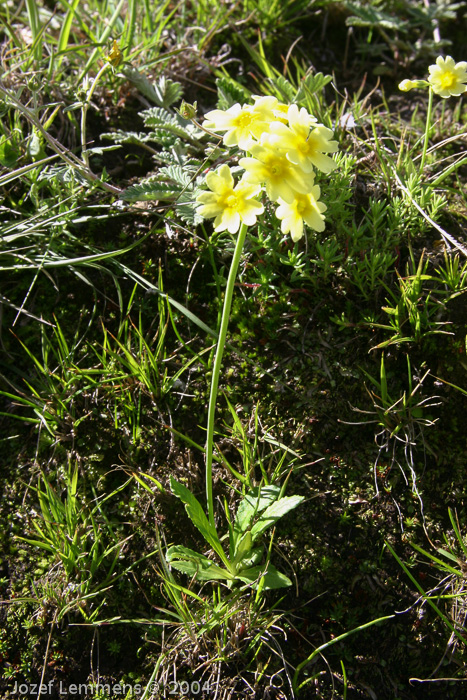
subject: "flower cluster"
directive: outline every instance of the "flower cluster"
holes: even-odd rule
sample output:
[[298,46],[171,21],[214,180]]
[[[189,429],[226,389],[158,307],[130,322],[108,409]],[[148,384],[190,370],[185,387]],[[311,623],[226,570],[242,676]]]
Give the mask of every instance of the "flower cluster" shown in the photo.
[[428,67],[429,75],[428,80],[403,80],[399,85],[399,89],[403,91],[408,91],[414,88],[418,88],[429,87],[436,94],[444,98],[452,96],[459,96],[467,91],[467,62],[463,61],[456,64],[453,58],[449,56],[444,57],[440,56],[436,59],[436,64]]
[[326,206],[319,201],[320,187],[315,184],[315,169],[328,174],[337,166],[328,154],[335,152],[338,147],[331,130],[322,125],[303,108],[299,109],[295,103],[289,106],[281,103],[273,96],[255,97],[253,106],[236,104],[227,110],[214,110],[206,114],[203,126],[211,131],[223,134],[223,143],[227,146],[237,146],[248,153],[238,161],[244,173],[236,187],[230,168],[224,164],[215,172],[207,173],[206,182],[211,191],[202,193],[196,198],[200,206],[198,212],[205,218],[215,218],[214,225],[216,231],[227,230],[232,233],[238,231],[241,223],[252,226],[256,221],[256,216],[264,211],[263,205],[254,198],[264,188],[269,199],[278,204],[276,215],[281,221],[282,233],[290,233],[293,241],[298,241],[304,234],[304,223],[316,231],[323,231]]

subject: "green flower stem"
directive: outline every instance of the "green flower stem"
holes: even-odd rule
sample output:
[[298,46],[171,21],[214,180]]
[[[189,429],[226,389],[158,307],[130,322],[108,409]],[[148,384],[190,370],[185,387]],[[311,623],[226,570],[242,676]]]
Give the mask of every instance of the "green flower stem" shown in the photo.
[[428,145],[429,134],[430,132],[432,112],[433,100],[433,91],[431,87],[429,89],[429,98],[427,112],[425,132],[424,143],[421,161],[420,164],[420,169],[419,171],[420,175],[423,173]]
[[89,169],[89,159],[87,151],[86,134],[86,119],[91,99],[100,78],[110,65],[109,63],[105,63],[98,72],[83,102],[81,110],[81,137],[82,159],[86,167]]
[[214,421],[219,379],[226,340],[232,302],[234,287],[238,268],[245,240],[247,229],[246,225],[242,223],[238,236],[225,291],[224,301],[217,345],[216,353],[212,375],[208,413],[206,451],[206,495],[209,521],[214,525],[214,515],[212,479]]

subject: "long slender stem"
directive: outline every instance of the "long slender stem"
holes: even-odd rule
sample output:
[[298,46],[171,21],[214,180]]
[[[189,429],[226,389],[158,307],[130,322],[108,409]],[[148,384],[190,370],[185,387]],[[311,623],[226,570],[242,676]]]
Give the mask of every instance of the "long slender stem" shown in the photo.
[[223,308],[218,340],[212,375],[208,413],[206,452],[206,495],[209,521],[214,525],[214,512],[212,482],[213,443],[215,411],[218,391],[218,387],[223,355],[227,334],[235,282],[246,235],[247,226],[242,224],[239,233],[230,269],[225,292]]
[[427,111],[426,123],[425,132],[424,143],[419,173],[422,175],[426,158],[430,130],[431,124],[432,108],[433,102],[433,91],[431,87],[429,89],[429,99]]
[[[89,159],[87,151],[86,135],[87,131],[86,122],[87,114],[92,96],[99,80],[102,75],[109,66],[110,64],[106,63],[100,68],[88,92],[87,93],[81,108],[81,137],[82,159],[86,167],[90,169]],[[87,87],[86,82],[87,80],[87,76],[85,79],[85,90]]]

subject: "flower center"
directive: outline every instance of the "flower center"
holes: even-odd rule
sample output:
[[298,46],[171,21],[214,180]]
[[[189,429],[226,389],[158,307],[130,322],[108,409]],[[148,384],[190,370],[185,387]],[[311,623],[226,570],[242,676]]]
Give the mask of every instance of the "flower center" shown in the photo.
[[253,116],[250,114],[246,112],[242,112],[236,117],[235,121],[235,125],[236,127],[241,129],[245,129],[249,127],[253,121]]
[[296,206],[296,210],[298,215],[301,216],[305,213],[308,208],[309,203],[306,197],[298,197],[297,199]]
[[297,146],[298,151],[304,155],[308,155],[311,149],[311,145],[308,139],[304,141],[301,141]]
[[446,72],[440,76],[440,82],[442,87],[447,89],[452,88],[456,81],[456,76],[451,72]]
[[239,200],[237,196],[234,194],[232,194],[226,198],[225,202],[226,208],[237,209],[239,204]]

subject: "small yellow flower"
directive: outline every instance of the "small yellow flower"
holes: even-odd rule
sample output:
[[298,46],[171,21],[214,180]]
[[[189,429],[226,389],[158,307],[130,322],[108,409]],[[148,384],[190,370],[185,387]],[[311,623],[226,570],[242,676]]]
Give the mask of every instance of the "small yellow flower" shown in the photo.
[[249,182],[257,184],[265,184],[268,197],[272,201],[276,201],[280,198],[288,202],[293,201],[296,192],[308,193],[314,184],[314,173],[304,173],[297,165],[292,164],[284,152],[276,148],[271,143],[271,139],[264,135],[260,144],[255,144],[250,147],[250,152],[253,157],[247,157],[240,159],[239,164],[246,172],[243,178]]
[[267,97],[263,97],[254,95],[252,96],[255,101],[255,108],[261,109],[265,115],[266,119],[265,120],[270,122],[276,120],[285,123],[289,122],[288,121],[287,115],[290,104],[280,103],[277,98],[269,96]]
[[467,62],[462,61],[456,64],[453,58],[449,56],[445,58],[439,56],[436,60],[436,65],[429,66],[429,76],[428,81],[433,91],[434,92],[444,98],[452,96],[459,96],[467,90]]
[[202,192],[195,200],[202,205],[198,208],[198,213],[205,218],[215,218],[214,225],[215,231],[223,231],[227,229],[230,233],[237,233],[241,223],[250,226],[256,224],[256,217],[264,211],[263,204],[252,198],[260,192],[261,187],[242,180],[236,186],[229,167],[225,163],[215,172],[207,173],[206,182],[212,192]]
[[269,123],[274,120],[276,110],[281,107],[276,97],[270,96],[252,96],[255,102],[254,105],[250,108],[254,114],[258,116],[263,123],[267,125]]
[[208,112],[205,116],[204,127],[212,131],[226,132],[223,138],[223,142],[227,146],[237,145],[244,150],[248,150],[255,140],[260,138],[261,134],[268,131],[270,121],[274,119],[273,106],[277,103],[277,99],[273,97],[258,98],[253,106],[241,105],[237,103],[225,111],[221,110],[215,110]]
[[319,232],[323,231],[325,227],[324,218],[323,214],[327,208],[324,204],[318,201],[320,194],[320,188],[316,184],[308,194],[301,194],[297,193],[293,202],[288,203],[280,199],[278,200],[280,205],[276,211],[276,216],[282,221],[281,226],[282,233],[290,233],[293,241],[296,242],[301,239],[304,234],[304,222],[312,229]]
[[335,162],[325,153],[334,153],[338,148],[337,142],[331,139],[334,133],[329,129],[321,125],[314,126],[316,119],[309,114],[305,108],[298,109],[297,105],[291,105],[288,110],[288,118],[289,126],[279,122],[275,122],[270,125],[270,131],[274,136],[275,145],[285,150],[288,158],[292,163],[299,166],[305,172],[313,171],[313,166],[325,173],[331,172],[336,166]]

